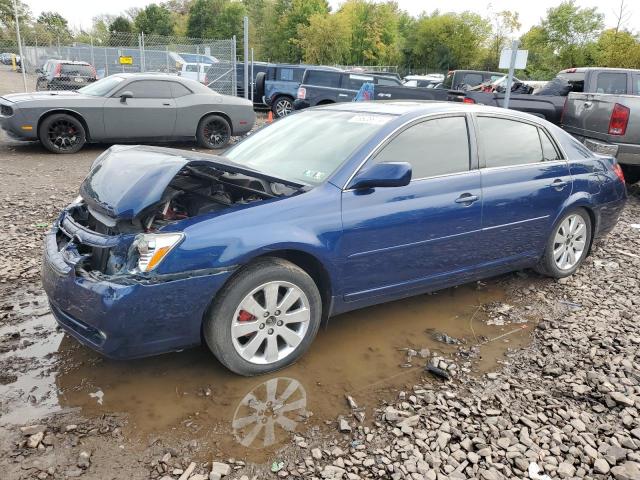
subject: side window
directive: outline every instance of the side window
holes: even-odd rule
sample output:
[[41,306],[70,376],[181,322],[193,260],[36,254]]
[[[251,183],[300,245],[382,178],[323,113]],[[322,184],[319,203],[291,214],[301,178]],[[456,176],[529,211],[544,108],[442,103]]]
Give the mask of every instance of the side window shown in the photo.
[[377,77],[377,83],[378,85],[389,86],[397,86],[401,84],[396,80],[389,78],[381,77]]
[[171,92],[172,90],[172,97],[177,98],[191,94],[192,92],[182,84],[175,82],[170,82]]
[[541,129],[539,129],[539,134],[542,146],[543,160],[546,161],[552,161],[561,159],[556,148],[546,133]]
[[418,179],[468,171],[470,166],[468,131],[465,117],[446,117],[427,121],[411,126],[399,134],[378,153],[374,159],[375,163],[400,161],[409,162],[412,166],[412,179]]
[[314,85],[337,88],[339,87],[340,78],[340,74],[337,72],[326,71],[316,70],[307,70],[307,75],[305,81],[306,84]]
[[479,138],[486,167],[502,167],[541,162],[543,158],[541,142],[537,127],[520,121],[500,118],[478,117]]
[[294,69],[293,70],[293,81],[300,83],[302,80],[303,75],[305,71],[305,69],[303,68],[296,68]]
[[277,79],[279,80],[288,81],[293,81],[293,69],[291,68],[282,68],[278,69]]
[[359,75],[354,74],[350,74],[344,77],[347,82],[345,86],[343,83],[343,88],[354,90],[358,90],[362,87],[363,83],[369,82],[372,83],[374,82],[374,78],[369,76]]
[[615,94],[623,94],[627,93],[627,77],[626,73],[614,73],[602,72],[597,75],[596,93]]
[[633,93],[637,95],[640,95],[640,74],[633,74]]
[[168,82],[164,81],[135,81],[130,83],[119,90],[114,96],[117,97],[124,91],[131,91],[134,98],[172,98],[171,90]]
[[470,73],[466,73],[463,78],[462,83],[467,85],[474,86],[481,84],[483,82],[483,78],[482,74]]

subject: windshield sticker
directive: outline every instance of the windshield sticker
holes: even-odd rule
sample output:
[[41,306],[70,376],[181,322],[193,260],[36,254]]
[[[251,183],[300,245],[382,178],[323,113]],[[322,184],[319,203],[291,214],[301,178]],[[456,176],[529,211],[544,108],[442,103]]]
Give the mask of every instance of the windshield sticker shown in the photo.
[[323,180],[325,178],[326,174],[325,172],[316,171],[312,170],[306,170],[303,174],[305,177],[313,179],[317,181]]
[[391,118],[390,116],[380,115],[366,115],[360,114],[354,116],[347,121],[350,123],[356,123],[376,125],[382,125],[388,122]]

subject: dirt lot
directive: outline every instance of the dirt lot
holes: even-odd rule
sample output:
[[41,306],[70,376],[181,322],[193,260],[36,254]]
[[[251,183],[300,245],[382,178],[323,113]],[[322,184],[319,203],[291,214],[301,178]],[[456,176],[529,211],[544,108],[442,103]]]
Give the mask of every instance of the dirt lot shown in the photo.
[[[0,227],[7,250],[0,260],[0,470],[7,479],[54,478],[117,479],[296,478],[491,479],[510,478],[640,478],[640,366],[637,361],[640,347],[640,197],[633,193],[617,229],[597,247],[576,276],[557,282],[527,271],[339,316],[320,332],[309,353],[297,364],[273,375],[250,379],[230,375],[205,348],[129,362],[111,362],[95,354],[57,330],[39,283],[41,239],[59,210],[76,196],[79,184],[103,146],[90,146],[76,155],[62,156],[45,153],[38,144],[21,144],[0,139]],[[0,89],[14,81],[13,72],[0,72]],[[425,372],[425,365],[445,370],[438,375]]]

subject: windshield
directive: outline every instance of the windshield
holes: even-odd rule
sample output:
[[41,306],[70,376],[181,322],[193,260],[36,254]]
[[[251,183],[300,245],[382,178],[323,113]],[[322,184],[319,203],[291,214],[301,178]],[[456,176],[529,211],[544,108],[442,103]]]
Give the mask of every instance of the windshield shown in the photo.
[[94,71],[92,66],[88,65],[76,64],[61,64],[61,74],[66,75],[74,75],[81,76],[94,77],[95,75]]
[[123,77],[115,76],[110,76],[95,82],[89,85],[79,89],[78,92],[86,95],[99,96],[103,96],[109,92],[113,89],[120,83],[125,80]]
[[324,110],[310,110],[285,117],[253,134],[226,153],[225,156],[236,163],[278,178],[308,185],[318,185],[328,178],[348,157],[357,147],[389,121],[394,116],[377,114]]

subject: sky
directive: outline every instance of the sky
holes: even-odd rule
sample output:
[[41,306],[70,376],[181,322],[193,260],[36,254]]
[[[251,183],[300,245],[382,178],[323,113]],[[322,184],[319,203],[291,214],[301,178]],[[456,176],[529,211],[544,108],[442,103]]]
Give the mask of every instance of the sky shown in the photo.
[[[490,11],[496,12],[507,9],[519,12],[522,27],[521,33],[525,32],[532,26],[537,24],[548,8],[558,5],[561,0],[493,0],[489,1],[467,0],[397,0],[400,8],[407,11],[413,15],[417,15],[424,11],[430,12],[438,8],[442,12],[452,11],[459,12],[470,10],[488,16]],[[68,1],[62,0],[22,0],[29,5],[32,11],[36,16],[43,11],[55,11],[67,18],[71,27],[78,28],[89,28],[92,23],[92,18],[97,15],[104,14],[116,15],[131,7],[142,7],[153,2],[149,0],[110,0],[106,2],[95,0]],[[604,2],[600,0],[577,0],[577,4],[581,7],[598,7],[601,12],[605,14],[605,22],[607,26],[612,26],[616,20],[616,11],[619,6],[619,0]],[[640,0],[625,0],[628,19],[626,23],[627,28],[637,31],[640,24]],[[334,10],[341,4],[343,0],[328,0]],[[155,1],[160,4],[161,0]]]

